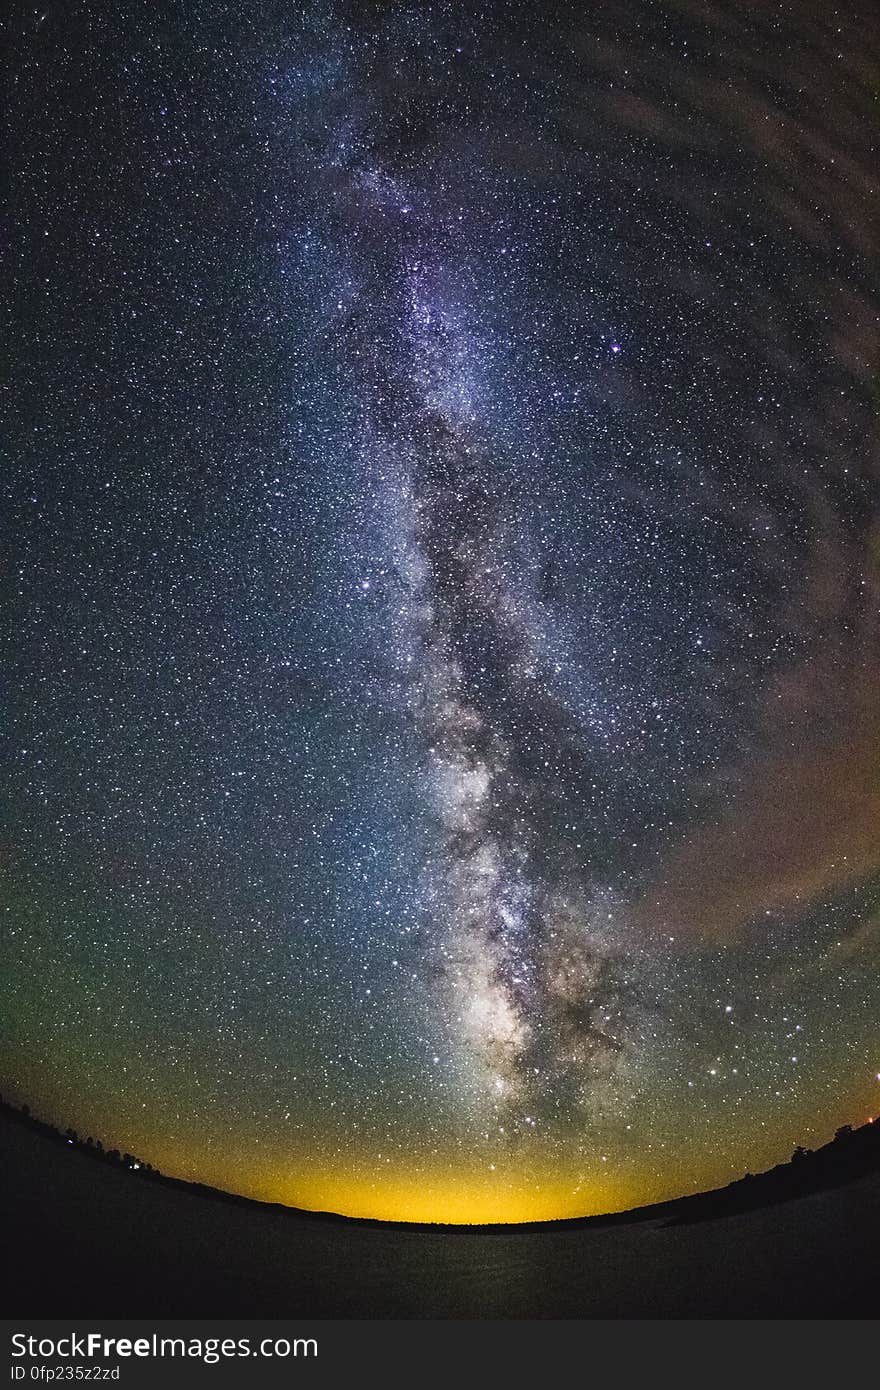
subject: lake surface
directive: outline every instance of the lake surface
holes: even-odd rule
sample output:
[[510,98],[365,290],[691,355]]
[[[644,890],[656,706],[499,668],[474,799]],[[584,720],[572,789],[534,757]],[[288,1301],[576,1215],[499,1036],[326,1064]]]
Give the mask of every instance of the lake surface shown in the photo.
[[19,1252],[16,1286],[8,1303],[10,1316],[459,1318],[518,1318],[876,1316],[876,1251],[880,1245],[880,1175],[837,1189],[742,1215],[681,1226],[667,1226],[668,1214],[621,1225],[572,1225],[550,1230],[401,1228],[318,1220],[286,1209],[224,1202],[113,1170],[2,1117],[0,1121],[4,1182],[0,1208],[11,1249]]

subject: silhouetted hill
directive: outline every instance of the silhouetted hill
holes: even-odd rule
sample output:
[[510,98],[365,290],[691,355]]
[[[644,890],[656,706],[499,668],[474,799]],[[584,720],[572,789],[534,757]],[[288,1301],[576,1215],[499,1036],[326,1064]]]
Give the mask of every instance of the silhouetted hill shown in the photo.
[[[614,1213],[549,1221],[516,1223],[516,1229],[539,1231],[571,1227],[623,1224],[648,1219],[663,1219],[680,1224],[743,1212],[832,1188],[880,1170],[880,1123],[869,1122],[858,1128],[843,1125],[830,1142],[816,1150],[796,1147],[791,1160],[757,1175],[749,1173],[722,1188]],[[106,1148],[100,1139],[82,1138],[72,1129],[63,1130],[33,1115],[28,1106],[16,1107],[0,1097],[0,1113],[61,1145],[74,1148],[95,1160],[139,1175],[139,1181],[150,1180],[216,1201],[249,1207],[263,1207],[292,1212],[306,1219],[388,1228],[405,1227],[413,1223],[349,1217],[333,1212],[316,1211],[259,1201],[207,1185],[163,1175],[156,1167],[130,1154]],[[424,1229],[453,1230],[462,1228],[444,1223],[418,1223]],[[493,1225],[474,1225],[467,1230],[491,1230]]]
[[15,1279],[8,1313],[15,1316],[482,1317],[862,1317],[876,1315],[876,1251],[880,1234],[880,1124],[844,1132],[811,1155],[799,1150],[793,1161],[720,1190],[609,1216],[514,1226],[446,1227],[363,1221],[257,1202],[163,1176],[128,1155],[114,1156],[4,1105],[0,1110],[4,1181],[0,1197],[8,1248],[14,1252]]

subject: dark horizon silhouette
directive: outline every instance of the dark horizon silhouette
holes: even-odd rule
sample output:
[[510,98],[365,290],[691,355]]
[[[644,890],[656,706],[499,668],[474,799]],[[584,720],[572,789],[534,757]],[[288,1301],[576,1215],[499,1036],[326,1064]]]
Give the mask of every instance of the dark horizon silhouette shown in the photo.
[[783,1201],[850,1182],[880,1168],[880,1126],[873,1117],[860,1126],[845,1124],[839,1127],[831,1140],[814,1150],[797,1144],[790,1159],[758,1173],[747,1172],[723,1186],[606,1213],[526,1222],[425,1222],[351,1216],[344,1213],[256,1199],[224,1188],[163,1173],[148,1161],[116,1148],[108,1148],[100,1138],[80,1136],[72,1126],[65,1129],[34,1114],[28,1102],[17,1106],[0,1094],[0,1112],[30,1127],[42,1135],[76,1149],[104,1163],[217,1200],[291,1212],[305,1216],[387,1228],[410,1227],[487,1230],[499,1227],[533,1230],[612,1223],[675,1211],[674,1221],[694,1221]]
[[0,1130],[6,1179],[0,1200],[9,1246],[17,1253],[9,1316],[76,1317],[283,1317],[396,1319],[723,1318],[858,1318],[876,1314],[876,1251],[880,1237],[880,1123],[840,1131],[830,1143],[757,1176],[748,1175],[725,1188],[608,1216],[521,1224],[439,1226],[352,1218],[264,1203],[160,1174],[128,1155],[105,1152],[4,1103],[0,1108]]

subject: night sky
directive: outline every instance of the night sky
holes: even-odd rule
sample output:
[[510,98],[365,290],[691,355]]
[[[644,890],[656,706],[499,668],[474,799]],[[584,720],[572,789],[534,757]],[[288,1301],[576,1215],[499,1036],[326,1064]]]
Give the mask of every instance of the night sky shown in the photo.
[[595,5],[211,2],[46,4],[8,22],[13,174],[3,298],[11,338],[2,491],[4,689],[0,1061],[3,1094],[176,1174],[295,1205],[418,1220],[512,1220],[607,1211],[726,1182],[880,1110],[880,534],[877,100],[880,92],[880,16],[874,5],[623,0]]

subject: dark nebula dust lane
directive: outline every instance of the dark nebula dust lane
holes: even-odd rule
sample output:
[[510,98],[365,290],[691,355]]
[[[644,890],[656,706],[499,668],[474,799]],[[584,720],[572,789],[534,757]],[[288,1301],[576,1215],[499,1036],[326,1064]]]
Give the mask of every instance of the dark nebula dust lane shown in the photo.
[[15,336],[2,516],[8,709],[4,756],[2,1091],[183,1175],[292,1204],[416,1220],[509,1220],[610,1210],[719,1183],[876,1111],[880,1085],[880,636],[876,94],[880,73],[880,28],[860,6],[623,2],[593,6],[278,3],[18,8],[9,24],[14,186],[5,303]]

